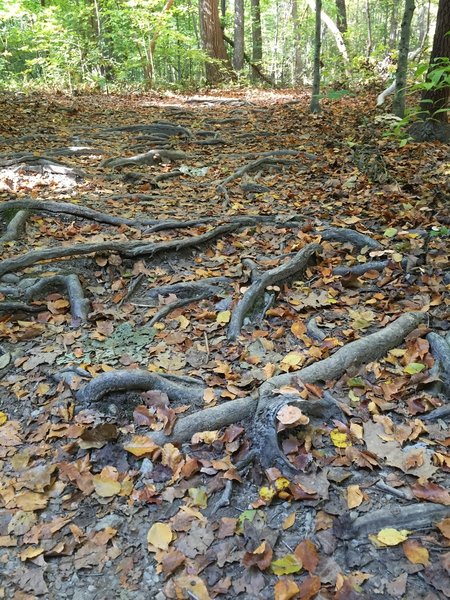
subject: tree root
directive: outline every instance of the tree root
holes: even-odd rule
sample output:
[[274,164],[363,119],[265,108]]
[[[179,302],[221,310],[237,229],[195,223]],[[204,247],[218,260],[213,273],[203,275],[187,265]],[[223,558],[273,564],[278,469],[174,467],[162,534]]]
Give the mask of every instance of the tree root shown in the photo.
[[277,432],[277,415],[281,408],[290,404],[295,404],[310,421],[314,417],[326,422],[332,418],[342,418],[342,414],[341,410],[331,394],[325,392],[323,398],[311,401],[299,399],[296,397],[290,400],[285,398],[272,404],[265,410],[264,415],[260,412],[253,428],[252,437],[260,463],[263,468],[276,467],[285,475],[294,476],[299,472],[287,458],[279,447]]
[[[17,240],[24,228],[29,214],[29,210],[19,210],[8,223],[5,233],[0,237],[0,244],[5,242]],[[1,210],[2,205],[0,205],[0,214]],[[5,205],[8,207],[9,202]]]
[[394,527],[397,529],[406,528],[413,531],[417,529],[432,527],[434,523],[448,516],[450,507],[441,505],[424,502],[423,503],[407,505],[395,505],[373,511],[352,520],[346,515],[338,519],[334,527],[334,532],[336,536],[342,539],[353,539],[367,535],[377,533],[382,529],[388,527]]
[[338,241],[342,243],[350,243],[357,248],[362,248],[365,246],[372,249],[378,249],[382,248],[382,245],[371,237],[354,230],[346,228],[342,228],[330,227],[319,233],[324,241]]
[[177,309],[197,301],[204,299],[210,295],[210,291],[203,291],[203,292],[189,298],[180,299],[173,302],[162,307],[150,320],[147,324],[147,326],[152,326],[156,323],[160,321],[171,312]]
[[189,441],[195,433],[201,431],[218,430],[232,423],[240,421],[246,418],[256,410],[256,402],[248,397],[227,402],[184,417],[177,420],[171,434],[167,435],[162,432],[155,432],[150,435],[151,439],[160,446],[168,442],[175,443],[179,443]]
[[[315,383],[327,381],[341,377],[349,367],[353,365],[357,366],[377,359],[402,342],[406,336],[425,320],[426,313],[407,313],[385,327],[381,330],[346,345],[338,350],[331,356],[296,372],[276,376],[263,383],[259,390],[259,399],[257,403],[250,398],[245,398],[234,400],[228,402],[179,419],[171,435],[155,438],[153,433],[152,438],[158,444],[168,442],[181,442],[189,440],[194,433],[211,429],[215,430],[256,414],[256,420],[264,423],[264,412],[280,398],[277,394],[277,388],[286,385],[295,385],[296,380],[307,383]],[[313,407],[308,409],[312,415]]]
[[344,276],[352,275],[356,276],[360,276],[371,270],[382,271],[389,266],[390,262],[388,259],[383,261],[372,261],[365,263],[358,264],[353,266],[338,266],[333,269],[333,275]]
[[172,294],[183,297],[194,297],[202,291],[207,291],[211,293],[217,292],[216,287],[229,286],[231,282],[227,277],[219,277],[204,278],[200,280],[180,282],[168,285],[150,289],[146,294],[146,297],[155,298],[161,295],[162,296]]
[[71,274],[67,275],[56,275],[42,279],[25,290],[25,298],[29,300],[59,288],[64,288],[67,292],[71,308],[72,320],[72,325],[77,325],[86,322],[90,307],[90,302],[85,297],[79,278],[76,274]]
[[236,179],[241,178],[245,174],[257,169],[260,167],[276,165],[289,165],[296,164],[297,161],[282,159],[278,158],[278,159],[271,158],[272,154],[269,156],[261,156],[257,159],[246,164],[238,169],[233,173],[227,177],[220,183],[218,187],[224,188],[230,183]]
[[164,149],[155,149],[144,153],[129,157],[125,157],[111,158],[106,160],[101,163],[101,167],[115,168],[130,165],[157,165],[161,163],[166,163],[184,159],[188,156],[183,152]]
[[170,400],[182,403],[191,403],[199,407],[203,402],[204,385],[196,379],[185,377],[178,377],[171,375],[151,373],[147,371],[138,370],[123,370],[107,372],[96,377],[76,393],[76,400],[81,403],[90,403],[99,401],[107,394],[113,392],[135,390],[145,391],[152,390],[158,390],[166,393]]
[[126,225],[140,228],[143,226],[154,225],[160,222],[154,220],[138,219],[130,219],[109,215],[89,208],[81,205],[59,202],[44,201],[24,200],[15,200],[0,204],[0,214],[7,211],[14,210],[23,210],[37,212],[37,211],[61,214],[69,214],[77,216],[81,218],[111,225]]
[[7,273],[26,268],[42,261],[105,252],[115,252],[124,257],[133,258],[141,256],[152,256],[164,252],[176,252],[204,244],[216,238],[234,231],[239,228],[240,223],[223,225],[210,230],[205,233],[195,237],[187,237],[166,242],[152,243],[146,243],[142,241],[110,242],[83,244],[65,247],[43,249],[29,252],[20,256],[0,262],[0,277]]
[[105,132],[143,132],[168,137],[172,137],[177,136],[181,137],[192,138],[192,133],[186,128],[182,126],[165,122],[156,122],[149,125],[134,125],[111,128],[104,129]]
[[274,376],[263,384],[260,389],[260,399],[258,405],[258,412],[262,411],[273,402],[274,395],[277,389],[286,385],[294,385],[297,378],[303,383],[313,383],[324,382],[339,378],[351,366],[358,366],[375,360],[386,354],[389,350],[401,344],[407,335],[426,320],[426,313],[412,312],[403,315],[377,332],[347,344],[330,356],[296,372]]
[[288,262],[266,272],[257,278],[248,289],[232,313],[228,331],[228,339],[232,341],[236,340],[240,333],[245,316],[263,294],[265,289],[269,286],[283,281],[305,270],[313,255],[317,253],[322,247],[317,244],[309,244],[300,251]]
[[435,364],[441,383],[442,392],[448,400],[450,397],[450,347],[445,338],[431,331],[426,338],[430,345],[431,353],[435,361]]
[[27,304],[22,302],[16,301],[2,301],[0,304],[0,314],[14,314],[20,312],[28,312],[32,313],[37,312],[42,312],[47,310],[47,307],[43,305],[41,306],[35,306]]

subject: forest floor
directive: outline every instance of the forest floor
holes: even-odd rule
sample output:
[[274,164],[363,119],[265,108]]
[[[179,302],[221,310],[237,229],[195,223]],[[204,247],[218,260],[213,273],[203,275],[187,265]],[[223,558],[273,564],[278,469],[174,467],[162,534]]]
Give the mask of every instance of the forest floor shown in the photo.
[[438,143],[400,144],[383,136],[382,111],[375,108],[375,93],[324,102],[318,116],[308,114],[309,93],[287,90],[198,95],[86,96],[1,94],[0,99],[0,508],[0,598],[28,599],[271,599],[441,599],[450,597],[449,401],[450,397],[450,172],[448,146]]

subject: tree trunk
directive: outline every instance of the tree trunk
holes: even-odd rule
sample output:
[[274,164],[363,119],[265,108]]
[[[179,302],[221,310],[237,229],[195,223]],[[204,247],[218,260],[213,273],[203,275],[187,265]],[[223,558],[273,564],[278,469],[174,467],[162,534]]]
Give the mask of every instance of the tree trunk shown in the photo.
[[299,85],[302,81],[302,62],[301,41],[300,37],[299,32],[300,23],[298,13],[298,0],[293,0],[292,5],[293,36],[294,55],[293,74],[293,80],[295,85]]
[[346,3],[345,0],[336,0],[337,18],[337,26],[341,34],[346,34],[348,26],[347,21]]
[[[154,55],[158,38],[160,34],[160,27],[156,25],[151,41],[146,50],[147,62],[145,72],[147,80],[147,87],[151,88],[153,83],[154,71]],[[162,19],[164,14],[169,11],[173,4],[174,0],[166,0],[166,1],[160,13],[160,20]]]
[[314,68],[313,83],[312,96],[310,106],[310,111],[317,114],[320,110],[320,101],[319,97],[320,91],[320,79],[321,45],[321,14],[322,0],[315,0],[315,36],[314,59]]
[[[442,58],[450,59],[450,36],[448,32],[450,31],[450,4],[449,0],[440,0],[438,10],[436,27],[430,59],[430,63],[427,77],[436,65],[437,59]],[[436,89],[431,89],[424,92],[421,102],[421,108],[427,119],[431,119],[443,123],[448,123],[448,112],[445,110],[449,108],[450,85],[443,85]]]
[[415,8],[415,4],[414,0],[405,0],[405,7],[401,27],[401,31],[399,47],[398,62],[396,74],[396,91],[393,103],[393,111],[396,116],[403,119],[405,111],[405,93],[407,74],[409,48],[411,28],[411,24]]
[[252,31],[252,60],[255,64],[262,62],[262,36],[261,17],[260,0],[251,0]]
[[[340,31],[337,26],[334,22],[325,12],[321,10],[320,15],[321,15],[321,19],[334,36],[337,47],[346,62],[349,60],[348,54],[345,42]],[[306,0],[307,6],[315,13],[316,7],[314,0]]]
[[373,47],[372,28],[372,20],[371,13],[370,4],[369,0],[366,0],[365,7],[366,7],[367,27],[367,50],[366,55],[368,58],[371,56]]
[[229,78],[230,63],[225,48],[222,30],[220,24],[218,6],[218,0],[199,0],[200,25],[203,48],[209,58],[213,60],[205,62],[206,79],[208,84],[214,85]]
[[234,42],[233,65],[235,71],[242,71],[244,64],[244,0],[235,0],[234,29]]
[[399,0],[393,0],[390,20],[389,33],[389,42],[388,44],[389,50],[393,50],[396,46],[397,40],[398,20],[398,16]]

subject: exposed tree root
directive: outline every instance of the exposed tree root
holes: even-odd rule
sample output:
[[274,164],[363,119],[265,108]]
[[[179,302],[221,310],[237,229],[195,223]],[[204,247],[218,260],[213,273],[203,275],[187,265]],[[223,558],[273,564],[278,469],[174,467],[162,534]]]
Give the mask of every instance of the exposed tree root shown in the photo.
[[333,274],[340,276],[346,276],[350,275],[359,276],[363,275],[367,272],[373,270],[378,271],[382,271],[389,266],[390,262],[388,259],[383,261],[372,261],[351,266],[338,266],[333,269]]
[[335,534],[342,539],[353,539],[367,535],[377,533],[382,529],[388,527],[393,527],[397,529],[406,528],[409,530],[415,530],[423,528],[429,528],[441,519],[447,517],[449,513],[449,507],[437,504],[425,502],[421,503],[408,505],[397,505],[370,512],[352,520],[346,515],[342,518],[337,520],[334,529]]
[[296,372],[279,375],[271,378],[260,387],[258,403],[249,398],[234,400],[202,411],[178,420],[171,435],[164,436],[152,434],[152,438],[158,443],[171,442],[182,442],[188,440],[195,432],[213,429],[218,429],[256,414],[256,419],[264,423],[264,416],[267,410],[278,400],[277,389],[286,385],[294,385],[297,380],[307,383],[313,383],[324,382],[339,378],[351,365],[356,366],[373,361],[387,353],[391,349],[402,343],[406,336],[425,320],[427,314],[418,312],[404,314],[381,330],[346,345],[338,350],[331,356]]
[[41,279],[27,289],[24,294],[26,299],[30,300],[59,288],[64,288],[67,292],[71,308],[71,312],[74,325],[86,322],[90,306],[89,300],[86,299],[78,276],[73,273],[68,275],[56,275]]
[[105,252],[115,252],[124,257],[133,258],[141,256],[152,256],[165,252],[177,252],[203,244],[223,235],[233,232],[240,227],[238,223],[219,226],[205,233],[195,237],[183,238],[166,242],[150,243],[142,241],[110,242],[83,244],[65,247],[43,249],[34,251],[0,262],[0,277],[7,273],[17,271],[43,261],[62,258]]
[[166,436],[163,432],[155,432],[150,435],[153,441],[159,445],[169,442],[185,442],[190,440],[195,433],[202,431],[216,430],[249,417],[256,409],[257,402],[250,398],[243,398],[234,400],[189,415],[177,420],[171,434]]
[[194,296],[188,298],[180,299],[173,302],[162,307],[150,320],[146,325],[151,326],[160,321],[171,312],[179,308],[200,300],[204,299],[210,295],[210,291],[204,291]]
[[210,278],[205,278],[200,280],[180,282],[168,285],[150,289],[146,294],[146,297],[154,298],[160,295],[164,296],[165,295],[174,294],[178,296],[191,298],[203,291],[207,291],[211,293],[217,292],[217,287],[228,286],[232,283],[227,277],[212,277]]
[[14,210],[21,210],[45,212],[60,214],[70,214],[81,218],[111,225],[127,225],[131,227],[139,227],[150,225],[154,225],[161,222],[153,220],[140,218],[138,219],[129,219],[110,215],[89,208],[81,205],[59,202],[44,201],[24,200],[15,200],[0,204],[0,214],[7,211]]
[[327,336],[327,334],[323,331],[319,327],[315,318],[314,317],[310,319],[309,319],[307,323],[307,332],[309,336],[310,337],[314,339],[319,341],[323,341]]
[[104,129],[104,131],[113,133],[118,132],[143,132],[168,137],[179,136],[188,138],[192,138],[192,133],[186,128],[182,126],[165,122],[162,123],[158,122],[147,125],[134,125],[117,127]]
[[176,402],[189,403],[199,407],[203,402],[204,385],[196,379],[185,377],[178,377],[171,375],[157,374],[142,370],[118,370],[104,373],[98,376],[85,385],[76,395],[77,401],[81,403],[90,403],[99,401],[108,393],[126,390],[138,390],[142,391],[155,390],[165,392],[170,399]]
[[344,243],[350,243],[357,248],[362,248],[366,246],[372,249],[378,249],[382,248],[382,245],[371,237],[354,230],[346,228],[342,228],[330,227],[319,233],[324,241],[338,241]]
[[403,342],[406,336],[422,323],[427,317],[426,313],[416,312],[411,312],[403,315],[379,331],[349,343],[339,349],[331,356],[319,361],[296,372],[279,375],[273,377],[263,384],[260,389],[260,399],[258,405],[258,410],[264,410],[272,401],[277,388],[287,385],[292,385],[298,377],[301,382],[308,383],[324,382],[339,378],[351,366],[358,366],[375,360],[386,354],[390,350]]
[[0,304],[0,314],[13,314],[21,312],[31,312],[29,313],[37,312],[41,312],[47,310],[47,308],[45,305],[39,306],[35,306],[27,304],[22,302],[16,301],[2,301]]
[[[29,213],[29,211],[25,210],[19,210],[8,223],[5,233],[0,237],[0,244],[6,242],[16,240],[19,238],[25,226]],[[0,213],[2,206],[8,206],[8,202],[4,205],[0,205]]]
[[441,383],[442,393],[447,397],[445,398],[450,399],[450,347],[445,338],[431,331],[427,336],[427,340],[430,345],[431,354],[433,355]]
[[144,153],[129,157],[125,157],[111,158],[104,161],[101,165],[102,167],[115,168],[130,165],[157,165],[161,163],[166,163],[187,158],[187,155],[183,152],[164,149],[155,149]]
[[228,331],[228,339],[232,341],[236,340],[240,333],[245,316],[262,296],[266,287],[281,282],[305,270],[312,257],[322,248],[317,244],[308,244],[289,261],[275,268],[265,272],[256,279],[248,289],[232,313]]

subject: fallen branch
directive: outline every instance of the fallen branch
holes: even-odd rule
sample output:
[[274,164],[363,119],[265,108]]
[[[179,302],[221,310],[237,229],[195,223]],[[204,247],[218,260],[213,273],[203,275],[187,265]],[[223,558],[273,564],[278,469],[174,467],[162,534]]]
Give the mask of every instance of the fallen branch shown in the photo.
[[134,258],[141,256],[152,256],[164,252],[176,252],[197,246],[208,242],[218,237],[232,232],[239,228],[240,223],[222,225],[198,236],[178,239],[167,242],[151,243],[141,241],[111,242],[94,243],[55,248],[48,248],[29,252],[17,257],[0,261],[0,277],[7,273],[22,269],[43,261],[105,252],[113,252],[125,257]]
[[76,400],[81,403],[87,403],[98,402],[106,395],[113,392],[135,390],[143,391],[158,390],[166,393],[170,400],[183,403],[190,403],[199,406],[203,403],[204,386],[199,381],[192,378],[161,374],[151,373],[147,371],[137,369],[135,370],[122,370],[106,372],[96,377],[76,393]]
[[185,298],[177,300],[173,302],[162,307],[150,320],[147,324],[147,326],[152,326],[156,323],[160,321],[171,312],[177,309],[197,301],[204,299],[210,295],[210,291],[207,290],[189,298]]
[[448,398],[450,398],[450,346],[443,337],[431,331],[426,338],[430,345],[430,350],[435,362],[440,380],[443,394]]
[[305,270],[312,257],[322,248],[317,244],[309,244],[300,251],[288,262],[266,272],[256,279],[248,289],[232,313],[228,331],[228,339],[234,342],[240,333],[245,316],[264,293],[264,291],[267,287],[276,283],[280,283]]

